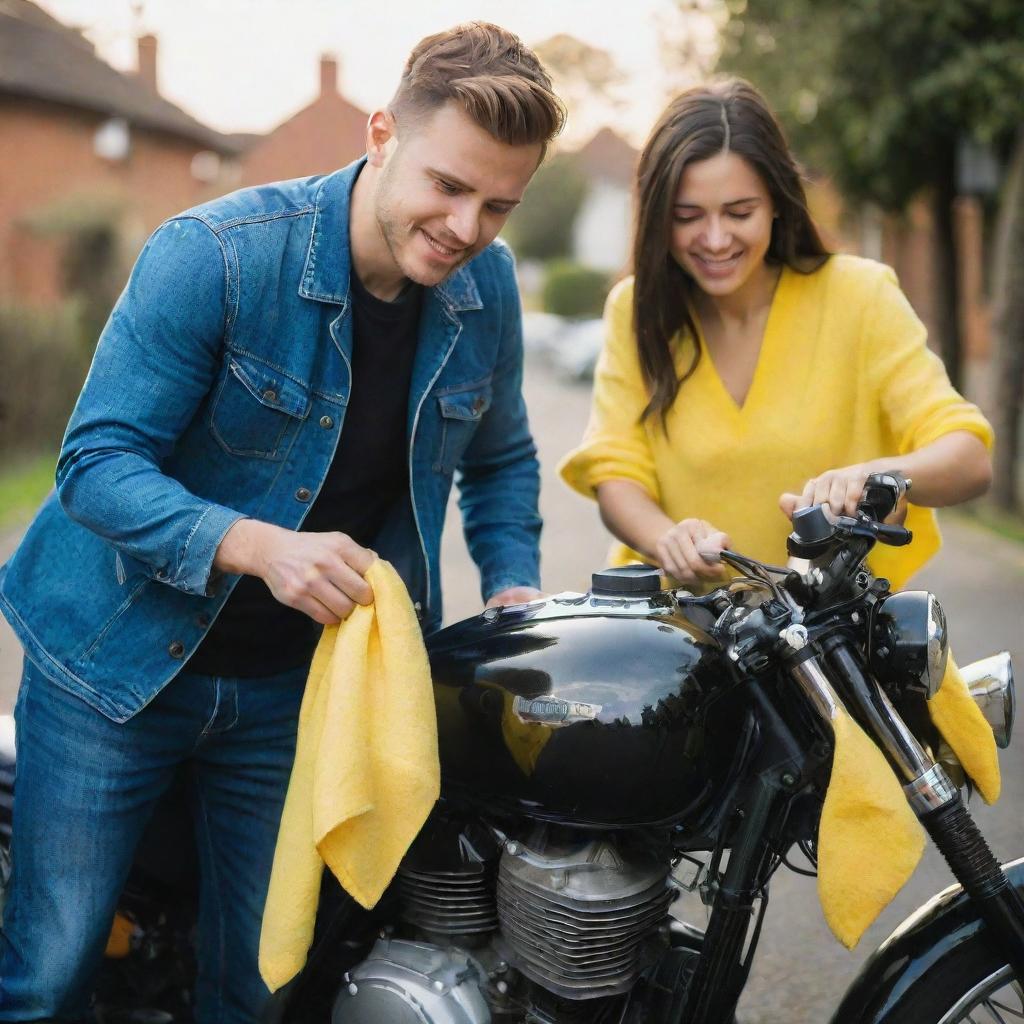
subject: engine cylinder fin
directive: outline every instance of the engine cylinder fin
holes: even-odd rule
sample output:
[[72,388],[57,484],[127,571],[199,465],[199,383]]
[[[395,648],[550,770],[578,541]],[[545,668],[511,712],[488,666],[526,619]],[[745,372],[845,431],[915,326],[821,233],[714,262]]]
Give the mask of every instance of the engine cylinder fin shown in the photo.
[[502,934],[512,962],[523,974],[549,991],[568,999],[589,999],[627,992],[644,966],[654,937],[666,920],[673,892],[668,883],[669,865],[643,853],[624,854],[613,839],[603,837],[582,842],[574,837],[558,841],[544,835],[532,837],[529,845],[517,843],[501,857],[497,887],[497,904]]
[[487,933],[497,929],[498,921],[494,892],[494,870],[482,870],[471,864],[463,871],[426,872],[409,870],[403,866],[398,871],[399,890],[402,896],[402,916],[407,922],[432,933],[451,935],[463,935]]

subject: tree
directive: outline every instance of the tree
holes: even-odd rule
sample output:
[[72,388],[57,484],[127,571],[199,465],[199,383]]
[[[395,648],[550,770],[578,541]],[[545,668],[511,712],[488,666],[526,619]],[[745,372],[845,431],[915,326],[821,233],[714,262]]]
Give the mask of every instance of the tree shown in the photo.
[[505,236],[520,259],[545,260],[568,257],[572,254],[573,226],[587,189],[587,183],[571,154],[557,154],[538,169],[521,205],[508,221]]
[[1024,401],[1024,124],[1020,129],[1004,187],[1004,194],[997,235],[994,264],[994,306],[993,310],[994,352],[993,358],[996,384],[995,423],[997,438],[993,495],[996,504],[1007,511],[1020,512],[1020,446],[1021,408]]
[[[565,104],[568,113],[567,132],[578,137],[593,128],[596,114],[598,124],[602,120],[601,113],[620,107],[623,102],[617,90],[625,82],[625,76],[609,52],[565,33],[560,33],[535,45],[534,49],[551,75],[556,91]],[[586,130],[581,133],[577,126],[584,126]]]
[[614,96],[614,88],[623,82],[625,77],[608,51],[585,42],[570,34],[560,33],[535,45],[534,50],[551,74],[559,83],[559,94],[570,99],[595,95],[612,102],[617,102]]

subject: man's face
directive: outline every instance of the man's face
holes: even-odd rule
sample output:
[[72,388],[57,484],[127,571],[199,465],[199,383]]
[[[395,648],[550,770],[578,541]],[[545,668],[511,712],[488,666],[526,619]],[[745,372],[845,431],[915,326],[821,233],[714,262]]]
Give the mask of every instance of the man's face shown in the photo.
[[387,153],[375,195],[375,213],[379,229],[391,257],[405,278],[426,286],[435,286],[489,245],[496,237],[512,210],[517,206],[542,156],[541,144],[510,145],[496,140],[451,102],[435,110],[424,123],[404,128]]

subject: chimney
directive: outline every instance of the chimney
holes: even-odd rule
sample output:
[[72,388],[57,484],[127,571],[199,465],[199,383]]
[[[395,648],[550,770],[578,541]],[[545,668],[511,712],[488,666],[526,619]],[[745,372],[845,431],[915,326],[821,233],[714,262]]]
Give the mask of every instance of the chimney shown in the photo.
[[137,76],[141,82],[154,92],[158,92],[157,79],[157,37],[151,34],[146,34],[137,39]]
[[336,95],[338,91],[338,62],[336,58],[325,54],[320,59],[320,96]]

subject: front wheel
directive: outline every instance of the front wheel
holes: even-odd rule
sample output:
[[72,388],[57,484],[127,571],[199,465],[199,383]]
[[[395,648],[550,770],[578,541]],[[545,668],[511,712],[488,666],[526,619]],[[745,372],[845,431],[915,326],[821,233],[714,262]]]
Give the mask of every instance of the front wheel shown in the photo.
[[971,989],[963,994],[937,1024],[980,1024],[984,1021],[997,1024],[1001,1022],[1024,1021],[1024,988],[1009,964],[995,970]]
[[904,996],[890,1012],[881,1012],[872,1019],[882,1024],[1011,1024],[1024,1021],[1024,986],[1012,967],[995,952],[985,936],[977,934],[939,960]]

